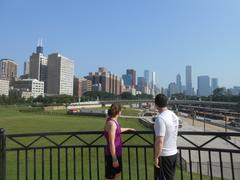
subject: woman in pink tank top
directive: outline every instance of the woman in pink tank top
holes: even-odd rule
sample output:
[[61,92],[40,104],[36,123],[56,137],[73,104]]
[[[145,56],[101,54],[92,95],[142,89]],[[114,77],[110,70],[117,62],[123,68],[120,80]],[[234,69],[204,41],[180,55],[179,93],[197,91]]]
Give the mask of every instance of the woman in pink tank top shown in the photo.
[[127,131],[135,131],[135,129],[129,128],[121,128],[120,123],[119,125],[118,119],[121,114],[121,105],[117,104],[112,104],[109,110],[108,111],[108,117],[105,124],[104,133],[105,139],[106,137],[107,144],[104,151],[105,153],[105,179],[108,180],[112,179],[117,180],[122,170],[122,148],[121,133]]

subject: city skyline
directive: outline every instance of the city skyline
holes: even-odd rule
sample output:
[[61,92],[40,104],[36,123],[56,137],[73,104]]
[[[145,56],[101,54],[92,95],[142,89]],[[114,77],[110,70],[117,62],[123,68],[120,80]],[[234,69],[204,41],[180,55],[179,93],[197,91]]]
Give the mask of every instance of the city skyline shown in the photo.
[[[45,73],[41,74],[42,75],[39,74],[41,70],[40,71],[40,66],[32,70],[36,75],[36,77],[33,76],[28,66],[31,62],[32,56],[36,56],[39,62],[38,62],[40,65],[43,61],[43,65],[46,66],[47,64],[47,54],[46,57],[43,51],[44,46],[37,46],[36,48],[36,52],[32,52],[32,54],[29,59],[23,62],[23,64],[24,68],[22,73],[16,74],[19,75],[15,77],[26,77],[23,75],[28,75],[30,72],[29,77],[31,79],[35,79],[44,81],[46,84],[46,76],[44,80],[39,76],[45,76]],[[133,80],[136,85],[138,84],[138,81],[137,81],[139,77],[143,77],[144,81],[146,81],[146,83],[150,83],[153,88],[153,85],[153,78],[155,83],[156,79],[156,72],[148,70],[145,69],[144,71],[139,73],[136,69],[126,69],[126,74],[119,75],[122,79],[124,83],[125,81],[125,77],[123,76],[127,76],[131,75],[127,73],[134,71],[135,77],[136,78],[131,78],[130,82],[131,81]],[[185,68],[185,75],[186,73],[185,80],[185,85],[181,80],[181,74],[179,73],[175,76],[180,76],[181,85],[178,89],[182,87],[188,88],[187,87],[187,81],[191,82],[191,84],[192,84],[194,77],[192,77],[192,66],[190,65],[186,65]],[[198,90],[198,78],[199,76],[203,76],[205,75],[200,75],[196,77],[197,81],[197,85],[193,86],[191,85],[193,93]],[[168,83],[167,87],[161,86],[158,87],[161,88],[166,88],[174,81],[169,81],[171,82],[166,82]],[[19,65],[15,63],[15,60],[10,59],[8,60],[14,62],[17,66],[17,71],[19,71]],[[81,78],[83,78],[87,75],[79,76],[75,73],[74,76]],[[189,72],[190,79],[188,80],[186,79],[187,75],[187,72]],[[217,80],[218,82],[218,77],[212,77],[211,76],[212,80]],[[146,76],[146,72],[149,73],[147,78],[144,76]],[[233,86],[229,88],[232,88],[239,85],[233,85]],[[178,84],[178,77],[176,80],[176,84]],[[6,60],[0,58],[1,61]],[[38,52],[40,47],[41,52]],[[190,71],[186,70],[190,68]],[[28,69],[27,71],[28,73],[26,73],[26,69]],[[227,87],[223,85],[222,87]],[[154,83],[155,85],[159,85],[157,84]],[[109,71],[112,72],[110,69]],[[113,72],[115,75],[116,73]],[[146,79],[149,78],[149,80]],[[150,82],[147,81],[151,80],[150,81]],[[44,69],[46,68],[45,66]],[[97,67],[100,68],[102,67]],[[151,71],[151,76],[150,74]],[[41,59],[41,63],[40,62]]]
[[[240,82],[238,78],[239,74],[239,65],[240,54],[238,48],[240,45],[240,38],[238,34],[240,27],[237,23],[240,16],[239,8],[240,2],[236,1],[227,2],[214,0],[210,1],[204,0],[199,2],[183,1],[162,2],[156,1],[149,2],[135,1],[128,1],[114,2],[107,0],[101,1],[85,2],[73,1],[72,3],[55,1],[40,1],[44,5],[44,13],[36,13],[36,4],[40,3],[34,0],[23,2],[2,0],[0,3],[0,8],[2,15],[0,18],[2,27],[0,37],[3,43],[0,44],[0,58],[7,58],[15,60],[19,66],[19,76],[23,71],[23,62],[27,60],[35,49],[38,39],[42,37],[46,55],[55,52],[63,54],[74,60],[76,65],[75,69],[76,75],[83,77],[85,75],[99,67],[105,67],[120,76],[125,73],[125,69],[135,69],[137,72],[137,77],[142,77],[145,69],[148,69],[156,73],[156,79],[157,85],[164,87],[168,87],[169,82],[173,81],[178,73],[185,79],[184,69],[187,64],[192,65],[192,75],[193,87],[197,88],[197,76],[208,74],[211,77],[218,77],[220,86],[228,87],[239,86]],[[69,13],[54,12],[53,9],[62,9],[60,8],[69,9]]]

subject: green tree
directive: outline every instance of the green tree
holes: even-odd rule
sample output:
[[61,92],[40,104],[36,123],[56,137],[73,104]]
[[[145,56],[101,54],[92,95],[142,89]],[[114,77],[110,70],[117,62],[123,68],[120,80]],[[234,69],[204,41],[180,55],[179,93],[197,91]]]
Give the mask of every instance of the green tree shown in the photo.
[[130,99],[136,99],[136,96],[132,95],[132,93],[128,92],[124,92],[120,95],[121,99],[125,100]]

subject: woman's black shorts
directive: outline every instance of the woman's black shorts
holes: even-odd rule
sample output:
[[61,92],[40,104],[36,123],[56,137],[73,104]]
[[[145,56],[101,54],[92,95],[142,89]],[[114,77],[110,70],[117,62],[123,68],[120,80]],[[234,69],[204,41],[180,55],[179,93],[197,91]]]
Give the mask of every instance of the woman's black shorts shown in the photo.
[[122,157],[120,156],[117,157],[119,163],[119,167],[115,168],[113,166],[112,156],[110,155],[105,155],[105,178],[109,179],[113,179],[117,173],[118,175],[122,170]]

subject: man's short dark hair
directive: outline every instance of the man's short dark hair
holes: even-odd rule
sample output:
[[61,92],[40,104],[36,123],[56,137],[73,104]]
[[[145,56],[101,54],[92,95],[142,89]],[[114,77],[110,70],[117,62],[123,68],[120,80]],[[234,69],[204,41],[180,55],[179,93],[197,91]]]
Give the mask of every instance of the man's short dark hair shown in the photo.
[[163,94],[158,94],[155,98],[155,103],[158,107],[163,108],[163,107],[167,107],[168,100],[167,96],[166,96]]

